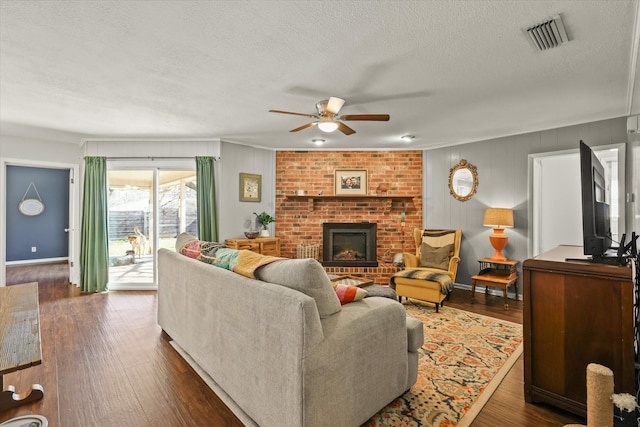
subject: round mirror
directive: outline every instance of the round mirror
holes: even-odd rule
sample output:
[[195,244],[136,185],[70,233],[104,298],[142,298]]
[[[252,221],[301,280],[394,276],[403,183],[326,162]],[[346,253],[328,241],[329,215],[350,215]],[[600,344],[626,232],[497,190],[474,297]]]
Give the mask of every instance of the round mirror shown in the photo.
[[471,199],[475,194],[477,190],[478,182],[476,167],[464,160],[460,160],[457,165],[450,169],[449,182],[449,186],[452,196],[458,200],[463,201]]

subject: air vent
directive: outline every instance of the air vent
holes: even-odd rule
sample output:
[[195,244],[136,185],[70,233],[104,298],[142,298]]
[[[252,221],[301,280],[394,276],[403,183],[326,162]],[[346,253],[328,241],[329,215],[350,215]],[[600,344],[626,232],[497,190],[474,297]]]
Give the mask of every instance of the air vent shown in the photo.
[[541,51],[556,47],[569,41],[561,16],[557,15],[551,19],[539,24],[526,29],[526,30],[537,49]]

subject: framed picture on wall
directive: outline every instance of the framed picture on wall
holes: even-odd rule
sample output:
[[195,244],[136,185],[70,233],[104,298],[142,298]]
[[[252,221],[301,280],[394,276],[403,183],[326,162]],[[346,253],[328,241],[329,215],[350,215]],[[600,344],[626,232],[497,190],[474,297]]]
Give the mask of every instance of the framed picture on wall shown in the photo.
[[368,186],[367,179],[367,169],[340,169],[335,171],[335,195],[366,195]]
[[239,197],[240,201],[253,202],[261,202],[261,175],[245,173],[240,173],[239,188]]

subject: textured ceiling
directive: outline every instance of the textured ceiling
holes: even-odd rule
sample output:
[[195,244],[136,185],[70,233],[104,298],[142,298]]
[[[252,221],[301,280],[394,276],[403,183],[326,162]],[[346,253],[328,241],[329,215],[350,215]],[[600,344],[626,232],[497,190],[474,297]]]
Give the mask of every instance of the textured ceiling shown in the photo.
[[[598,1],[299,1],[24,1],[0,0],[0,123],[2,134],[62,134],[67,141],[79,143],[85,138],[214,138],[261,147],[309,149],[313,138],[326,139],[325,148],[423,148],[450,145],[640,113],[640,81],[636,66],[639,17],[638,0]],[[298,133],[287,132],[310,121],[304,117],[268,113],[269,108],[314,114],[316,102],[333,95],[347,100],[341,114],[391,114],[390,122],[349,122],[355,135],[324,134],[315,127]],[[571,42],[543,52],[536,52],[522,29],[561,13]],[[412,144],[400,142],[400,135],[415,134]]]

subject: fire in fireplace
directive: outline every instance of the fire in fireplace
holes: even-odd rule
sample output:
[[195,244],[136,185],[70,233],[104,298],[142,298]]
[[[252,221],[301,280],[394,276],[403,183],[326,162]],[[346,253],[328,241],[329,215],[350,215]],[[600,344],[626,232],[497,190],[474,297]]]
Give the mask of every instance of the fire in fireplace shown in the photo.
[[376,253],[377,223],[362,222],[364,223],[323,223],[323,265],[336,267],[377,267],[378,265]]

